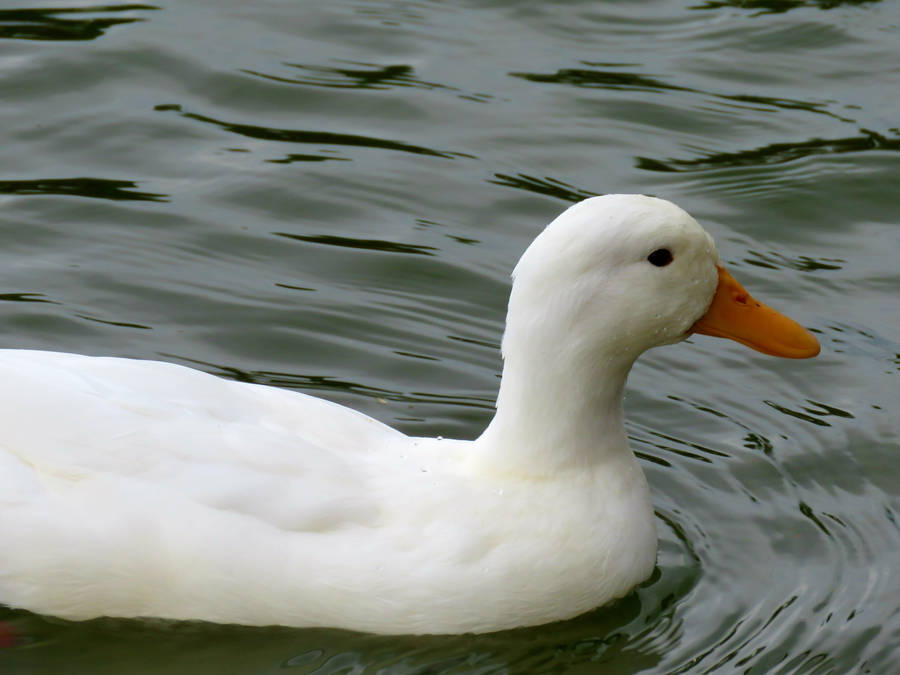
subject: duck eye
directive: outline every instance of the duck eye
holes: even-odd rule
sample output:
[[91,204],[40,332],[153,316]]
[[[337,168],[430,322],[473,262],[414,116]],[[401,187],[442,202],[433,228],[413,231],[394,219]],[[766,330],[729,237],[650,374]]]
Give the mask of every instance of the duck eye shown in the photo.
[[656,267],[663,267],[672,262],[673,258],[672,254],[668,249],[662,248],[663,249],[658,249],[649,254],[647,260]]

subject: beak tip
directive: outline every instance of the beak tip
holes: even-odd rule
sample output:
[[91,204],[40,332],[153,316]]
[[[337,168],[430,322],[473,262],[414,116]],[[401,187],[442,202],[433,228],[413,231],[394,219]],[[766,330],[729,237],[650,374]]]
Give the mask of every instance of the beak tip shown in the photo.
[[808,337],[807,344],[803,350],[802,356],[799,358],[811,358],[817,356],[821,351],[821,346],[817,339],[808,331],[806,331]]

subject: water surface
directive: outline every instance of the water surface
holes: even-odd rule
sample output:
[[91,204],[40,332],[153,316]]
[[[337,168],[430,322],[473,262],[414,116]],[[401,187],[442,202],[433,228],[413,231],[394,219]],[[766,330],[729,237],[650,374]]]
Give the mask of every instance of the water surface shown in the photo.
[[399,639],[342,632],[103,620],[77,624],[0,608],[0,618],[21,636],[0,654],[3,673],[539,673],[808,673],[891,672],[900,660],[899,318],[900,10],[895,2],[820,0],[570,2],[194,1],[95,5],[53,0],[0,5],[0,138],[0,312],[3,346],[163,359],[237,379],[305,391],[347,404],[412,434],[473,438],[490,419],[500,364],[498,350],[512,265],[541,227],[571,202],[597,193],[644,192],[670,198],[696,216],[716,238],[725,261],[752,292],[817,332],[823,355],[806,363],[777,360],[701,336],[643,357],[628,383],[628,431],[653,489],[662,543],[654,578],[617,604],[565,623],[486,636]]

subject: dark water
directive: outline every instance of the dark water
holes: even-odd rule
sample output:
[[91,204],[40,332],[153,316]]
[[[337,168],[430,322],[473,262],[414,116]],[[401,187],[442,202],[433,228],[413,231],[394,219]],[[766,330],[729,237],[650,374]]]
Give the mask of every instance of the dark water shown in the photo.
[[706,337],[649,354],[637,366],[628,388],[629,431],[654,491],[662,544],[656,575],[619,604],[562,624],[486,636],[391,638],[325,630],[256,629],[130,621],[70,623],[0,608],[0,619],[20,634],[17,644],[0,650],[2,673],[673,673],[900,673],[900,434],[898,428],[900,333],[900,8],[896,2],[820,0],[565,2],[199,1],[95,5],[51,0],[0,4],[0,301],[2,345],[170,360],[234,378],[297,389],[340,401],[414,434],[475,437],[488,420],[497,386],[498,348],[512,263],[542,226],[572,201],[601,192],[645,192],[667,197],[690,211],[714,234],[727,264],[753,292],[817,332],[824,352],[813,362],[784,362]]

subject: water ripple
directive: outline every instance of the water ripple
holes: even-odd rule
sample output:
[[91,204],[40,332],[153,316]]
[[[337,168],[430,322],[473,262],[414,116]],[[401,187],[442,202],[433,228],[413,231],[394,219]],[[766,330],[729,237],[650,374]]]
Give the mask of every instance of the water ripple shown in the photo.
[[900,137],[891,137],[872,131],[861,129],[861,135],[852,137],[833,139],[815,139],[791,143],[776,143],[757,148],[733,152],[717,153],[709,153],[702,157],[691,159],[671,159],[661,160],[640,156],[636,158],[636,168],[648,171],[665,172],[677,172],[700,171],[725,167],[753,166],[788,163],[798,159],[816,155],[828,155],[874,151],[900,152]]
[[227,122],[196,113],[184,112],[178,104],[161,104],[154,107],[158,111],[177,111],[185,118],[213,125],[233,134],[261,140],[291,143],[375,148],[450,159],[473,156],[464,153],[436,150],[399,141],[359,135],[324,131],[275,128],[248,124]]
[[[602,89],[616,91],[639,91],[663,93],[670,92],[685,92],[702,95],[717,100],[749,105],[733,106],[740,109],[763,111],[769,109],[796,110],[828,116],[844,122],[853,121],[838,115],[826,109],[827,102],[806,101],[788,98],[746,94],[725,94],[669,83],[657,77],[652,77],[641,73],[592,68],[564,68],[551,73],[510,72],[511,76],[539,83],[559,84],[591,89]],[[585,66],[627,67],[635,64],[615,64],[607,63],[599,64],[583,60]]]
[[15,302],[34,303],[57,304],[61,304],[57,302],[46,298],[45,294],[41,293],[27,292],[22,293],[4,293],[0,294],[0,302]]
[[608,89],[615,90],[663,91],[669,90],[682,91],[691,91],[687,88],[666,83],[658,79],[635,73],[592,69],[564,68],[551,73],[510,72],[511,76],[534,82],[571,85],[579,87]]
[[152,327],[144,324],[130,322],[107,320],[83,314],[76,313],[75,316],[85,320],[115,327],[134,328],[144,330],[152,330]]
[[417,245],[370,239],[351,238],[332,235],[304,235],[282,232],[273,232],[278,236],[300,241],[331,246],[380,251],[384,252],[431,256],[436,255],[432,252],[438,250],[434,247],[425,245]]
[[747,250],[748,257],[742,258],[743,262],[758,267],[769,269],[792,269],[804,272],[830,271],[843,269],[848,260],[841,258],[814,258],[803,254],[792,258],[776,251],[763,252]]
[[893,673],[900,655],[896,560],[900,551],[896,418],[900,352],[895,328],[898,154],[896,33],[900,4],[857,0],[692,0],[688,3],[405,2],[259,3],[213,0],[148,4],[16,0],[0,9],[0,72],[8,115],[0,130],[6,148],[0,214],[4,346],[168,359],[228,378],[313,393],[359,410],[415,435],[472,438],[489,422],[496,392],[509,271],[529,241],[562,206],[600,192],[645,192],[671,198],[711,227],[727,259],[779,307],[816,326],[824,351],[814,362],[784,363],[705,337],[645,355],[629,379],[627,432],[651,487],[660,545],[653,577],[617,603],[563,623],[490,635],[422,638],[152,621],[67,622],[0,608],[0,618],[23,638],[0,653],[0,672],[197,674],[219,672],[541,673]]
[[243,70],[248,74],[277,82],[333,88],[372,89],[389,89],[395,87],[402,87],[426,89],[455,89],[442,84],[420,80],[414,77],[414,67],[404,64],[382,65],[350,61],[348,65],[360,66],[356,68],[342,68],[291,63],[285,63],[284,65],[309,73],[309,77],[297,77],[291,78],[272,75],[250,70]]
[[540,178],[523,174],[511,175],[499,173],[495,173],[494,178],[488,181],[489,183],[516,188],[530,192],[549,196],[573,203],[600,194],[574,187],[560,180],[549,177]]
[[[10,9],[0,10],[0,39],[15,39],[45,41],[82,41],[93,40],[101,36],[111,27],[146,20],[139,17],[97,17],[87,18],[79,15],[135,11],[142,10],[159,10],[156,6],[137,4],[104,5],[80,7],[19,9]],[[61,18],[57,15],[65,15],[74,18]]]
[[697,10],[713,10],[726,7],[750,10],[761,10],[750,16],[759,16],[767,14],[775,14],[784,13],[795,9],[812,8],[823,10],[828,10],[846,6],[866,6],[882,1],[880,0],[708,0],[704,4],[693,6],[688,9]]
[[157,193],[138,191],[136,181],[116,180],[88,177],[77,178],[14,180],[0,180],[0,194],[27,195],[61,195],[120,201],[168,201],[169,195]]

